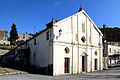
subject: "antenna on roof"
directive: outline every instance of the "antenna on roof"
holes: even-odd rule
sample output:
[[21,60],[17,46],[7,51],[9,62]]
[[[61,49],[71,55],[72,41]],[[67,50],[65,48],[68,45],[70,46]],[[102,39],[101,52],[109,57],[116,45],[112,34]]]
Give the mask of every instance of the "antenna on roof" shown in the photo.
[[35,33],[35,28],[36,28],[34,24],[34,35]]
[[80,4],[80,7],[82,7],[82,4]]
[[80,7],[79,12],[83,10],[82,8],[82,4],[80,4]]

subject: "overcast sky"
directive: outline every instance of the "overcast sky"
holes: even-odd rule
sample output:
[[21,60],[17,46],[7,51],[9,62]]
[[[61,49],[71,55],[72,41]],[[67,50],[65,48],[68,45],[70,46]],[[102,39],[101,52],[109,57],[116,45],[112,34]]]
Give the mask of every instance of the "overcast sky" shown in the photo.
[[51,21],[52,19],[52,17],[58,20],[61,20],[78,12],[81,3],[83,8],[86,12],[91,18],[98,27],[102,27],[103,24],[105,24],[109,27],[120,27],[120,0],[0,0],[0,30],[7,30],[10,32],[12,24],[15,23],[18,31],[18,34],[25,32],[32,33],[34,33],[34,26],[36,26],[36,32],[41,30],[45,28],[47,23]]

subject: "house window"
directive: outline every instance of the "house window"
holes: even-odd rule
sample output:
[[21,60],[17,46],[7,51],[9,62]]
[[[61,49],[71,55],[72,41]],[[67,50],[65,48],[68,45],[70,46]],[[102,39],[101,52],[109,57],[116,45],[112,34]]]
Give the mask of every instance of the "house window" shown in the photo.
[[82,23],[82,31],[84,34],[85,30],[85,23]]
[[34,45],[36,45],[36,37],[34,40]]
[[49,40],[49,30],[46,34],[46,40]]
[[59,36],[61,36],[62,32],[61,28],[59,31]]
[[70,73],[70,59],[69,58],[65,58],[64,65],[64,72],[66,73]]
[[109,52],[111,53],[111,48],[109,48]]

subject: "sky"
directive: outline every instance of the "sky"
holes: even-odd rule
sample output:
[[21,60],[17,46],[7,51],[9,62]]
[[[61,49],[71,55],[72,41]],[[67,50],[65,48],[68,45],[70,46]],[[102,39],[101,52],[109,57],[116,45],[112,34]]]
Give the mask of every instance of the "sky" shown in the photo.
[[80,3],[82,6],[82,7],[93,21],[99,28],[103,26],[104,23],[107,27],[120,27],[120,0],[0,0],[0,30],[7,30],[10,32],[12,24],[16,24],[16,26],[18,33],[19,34],[25,32],[34,34],[34,25],[35,27],[35,32],[38,32],[46,28],[46,24],[50,22],[52,19],[53,18],[57,20],[61,20],[74,14],[77,13],[80,7]]

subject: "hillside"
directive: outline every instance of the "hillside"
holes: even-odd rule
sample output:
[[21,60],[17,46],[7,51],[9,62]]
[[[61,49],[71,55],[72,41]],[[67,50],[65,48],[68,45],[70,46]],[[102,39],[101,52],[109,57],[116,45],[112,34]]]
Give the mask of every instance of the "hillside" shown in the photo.
[[[114,27],[116,28],[105,28],[105,36],[107,41],[120,42],[120,28]],[[103,28],[99,28],[101,31],[103,34]]]

